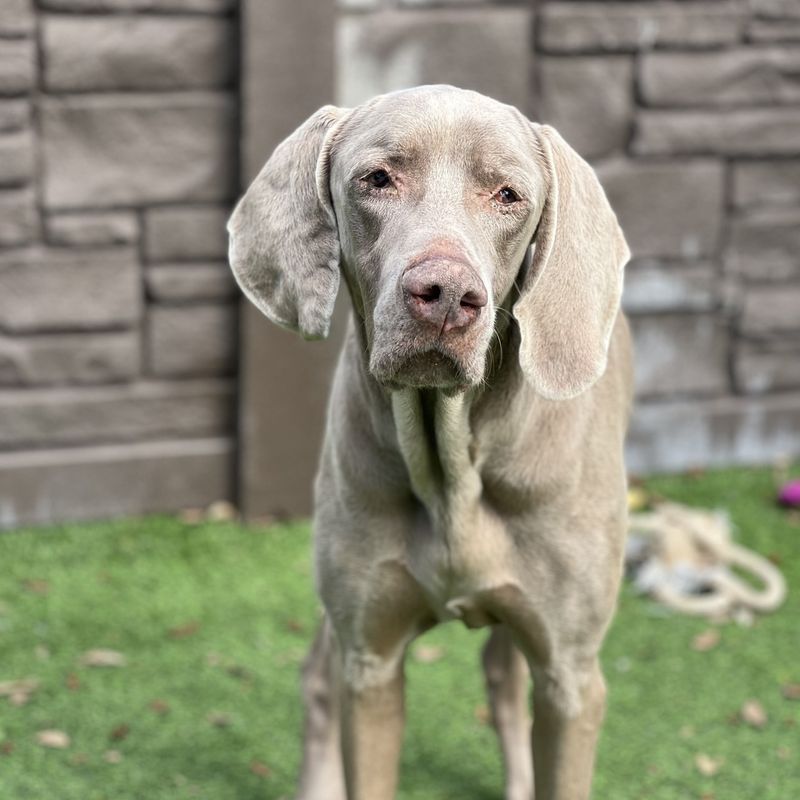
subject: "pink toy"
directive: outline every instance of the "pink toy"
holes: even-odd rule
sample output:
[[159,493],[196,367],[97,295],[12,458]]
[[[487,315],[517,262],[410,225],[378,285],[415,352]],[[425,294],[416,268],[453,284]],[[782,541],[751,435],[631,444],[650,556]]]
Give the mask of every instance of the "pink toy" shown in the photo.
[[790,508],[800,508],[800,479],[795,479],[785,484],[780,490],[778,494],[778,500],[781,505]]

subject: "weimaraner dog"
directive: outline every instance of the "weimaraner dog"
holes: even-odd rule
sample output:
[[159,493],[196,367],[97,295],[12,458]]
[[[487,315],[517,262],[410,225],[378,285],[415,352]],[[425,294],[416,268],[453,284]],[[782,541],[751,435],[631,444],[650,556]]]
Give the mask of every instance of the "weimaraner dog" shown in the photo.
[[[483,657],[490,703],[506,769],[506,800],[561,800],[589,798],[595,749],[606,700],[598,653],[614,610],[622,569],[627,504],[623,444],[631,396],[631,355],[627,325],[619,309],[624,267],[630,250],[594,172],[551,127],[531,123],[515,109],[473,92],[433,85],[379,96],[354,109],[321,108],[277,148],[235,209],[229,224],[231,266],[244,293],[270,319],[311,339],[326,337],[341,276],[350,292],[353,312],[332,387],[326,432],[316,484],[314,521],[316,580],[326,615],[303,671],[306,714],[304,757],[298,796],[302,800],[389,800],[395,796],[404,717],[403,657],[412,639],[441,621],[460,620],[469,627],[491,626]],[[526,702],[533,675],[533,735]]]

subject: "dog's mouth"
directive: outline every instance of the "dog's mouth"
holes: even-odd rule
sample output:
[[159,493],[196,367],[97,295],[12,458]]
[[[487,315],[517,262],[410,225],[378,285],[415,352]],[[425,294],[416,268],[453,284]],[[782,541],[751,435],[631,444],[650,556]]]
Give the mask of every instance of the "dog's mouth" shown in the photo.
[[430,347],[409,350],[404,352],[391,352],[378,359],[372,359],[370,370],[375,378],[383,385],[392,390],[411,387],[421,389],[426,388],[437,389],[454,393],[462,391],[479,382],[481,376],[480,371],[466,364],[442,344],[438,343]]

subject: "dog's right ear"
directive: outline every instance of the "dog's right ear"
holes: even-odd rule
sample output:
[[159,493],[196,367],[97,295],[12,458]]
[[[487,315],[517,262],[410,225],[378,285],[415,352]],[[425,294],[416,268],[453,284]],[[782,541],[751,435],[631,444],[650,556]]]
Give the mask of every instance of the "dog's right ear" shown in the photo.
[[329,182],[329,154],[334,132],[344,116],[344,110],[325,105],[277,147],[236,207],[228,223],[230,264],[238,284],[251,302],[271,320],[310,339],[327,337],[339,283],[339,245],[336,221],[330,199]]

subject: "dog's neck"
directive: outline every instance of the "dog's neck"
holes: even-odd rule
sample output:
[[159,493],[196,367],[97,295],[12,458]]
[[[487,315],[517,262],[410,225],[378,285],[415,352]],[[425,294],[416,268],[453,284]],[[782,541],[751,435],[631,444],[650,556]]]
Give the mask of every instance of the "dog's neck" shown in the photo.
[[455,393],[434,389],[405,388],[391,392],[391,407],[398,444],[408,471],[412,490],[434,519],[445,517],[451,520],[462,513],[470,513],[480,498],[483,489],[480,474],[480,454],[475,446],[473,431],[473,411],[495,384],[506,380],[503,359],[516,345],[516,332],[509,313],[500,318],[487,360],[487,376],[480,385]]

